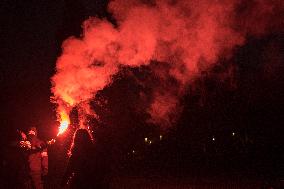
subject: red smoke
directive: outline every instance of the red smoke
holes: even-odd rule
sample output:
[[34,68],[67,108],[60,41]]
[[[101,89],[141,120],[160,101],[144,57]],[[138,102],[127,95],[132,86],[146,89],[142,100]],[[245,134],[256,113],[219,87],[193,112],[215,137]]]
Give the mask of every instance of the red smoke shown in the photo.
[[284,24],[279,15],[284,5],[281,1],[266,1],[256,0],[251,2],[232,0],[186,0],[182,1],[166,0],[147,1],[127,0],[114,0],[109,3],[109,10],[117,21],[116,27],[106,20],[91,18],[84,22],[82,37],[78,38],[71,37],[62,44],[63,54],[58,58],[56,66],[57,72],[52,78],[54,98],[58,104],[59,112],[63,110],[68,112],[72,107],[84,105],[84,109],[88,109],[86,105],[95,96],[98,91],[111,84],[113,75],[117,74],[122,66],[138,67],[142,65],[149,65],[151,60],[170,65],[170,71],[166,73],[158,70],[153,70],[162,81],[169,77],[174,77],[178,83],[174,88],[170,86],[155,86],[153,100],[148,110],[152,117],[152,121],[157,124],[169,126],[180,108],[178,99],[183,95],[185,87],[189,85],[194,78],[198,77],[199,73],[209,68],[217,62],[220,57],[229,57],[234,47],[243,45],[247,35],[259,35],[269,31],[269,29],[279,29]]

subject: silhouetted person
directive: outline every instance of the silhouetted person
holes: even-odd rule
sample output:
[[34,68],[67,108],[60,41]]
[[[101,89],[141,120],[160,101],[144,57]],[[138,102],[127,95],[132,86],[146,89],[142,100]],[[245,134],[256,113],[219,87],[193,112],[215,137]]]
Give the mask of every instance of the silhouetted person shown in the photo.
[[35,127],[31,127],[29,131],[28,132],[28,137],[27,137],[30,144],[28,152],[28,158],[29,170],[33,185],[35,189],[43,189],[43,185],[42,176],[46,176],[47,174],[48,169],[47,148],[47,143],[44,142],[37,137],[37,130]]
[[69,183],[71,189],[98,189],[105,188],[104,183],[105,178],[104,169],[101,165],[101,161],[103,157],[100,157],[101,154],[97,154],[93,145],[91,137],[86,129],[78,129],[75,133],[72,146],[70,152],[70,157],[65,174],[64,174],[61,184],[62,187]]

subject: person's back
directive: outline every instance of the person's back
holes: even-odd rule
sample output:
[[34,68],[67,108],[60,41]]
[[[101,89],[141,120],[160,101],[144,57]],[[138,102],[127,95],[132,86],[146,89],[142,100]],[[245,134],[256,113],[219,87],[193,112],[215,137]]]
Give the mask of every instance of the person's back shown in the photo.
[[74,167],[74,176],[71,183],[71,188],[80,188],[84,189],[95,188],[94,185],[96,185],[95,178],[94,161],[91,157],[90,151],[89,151],[86,153],[82,154],[82,156],[78,157],[73,156],[74,160],[73,159]]
[[94,147],[92,143],[91,139],[87,131],[83,129],[79,129],[75,134],[75,135],[71,151],[71,155],[69,160],[65,174],[63,178],[62,185],[65,185],[68,181],[71,176],[70,187],[70,188],[74,189],[78,189],[78,188],[82,189],[101,188],[95,185],[97,185],[99,181],[97,178],[96,169],[94,151]]

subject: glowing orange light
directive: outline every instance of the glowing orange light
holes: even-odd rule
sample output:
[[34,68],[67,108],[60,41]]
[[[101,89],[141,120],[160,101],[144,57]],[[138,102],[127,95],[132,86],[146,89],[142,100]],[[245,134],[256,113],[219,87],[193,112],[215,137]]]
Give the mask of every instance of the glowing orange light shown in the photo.
[[57,136],[58,136],[64,133],[67,129],[70,123],[69,117],[68,116],[65,112],[61,112],[60,116],[61,118],[59,129]]

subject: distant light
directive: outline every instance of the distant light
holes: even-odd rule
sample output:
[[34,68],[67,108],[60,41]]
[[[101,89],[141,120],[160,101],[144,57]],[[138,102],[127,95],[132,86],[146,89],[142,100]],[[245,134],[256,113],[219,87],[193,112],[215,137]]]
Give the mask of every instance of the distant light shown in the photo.
[[132,150],[133,155],[135,152],[135,150]]
[[163,136],[161,134],[160,136],[160,140],[162,140]]
[[232,136],[235,136],[235,132],[232,132]]
[[153,143],[151,142],[153,141],[149,140],[149,144]]
[[212,140],[215,141],[215,137],[213,137]]
[[148,141],[148,138],[146,137],[145,136],[144,140],[147,144]]

